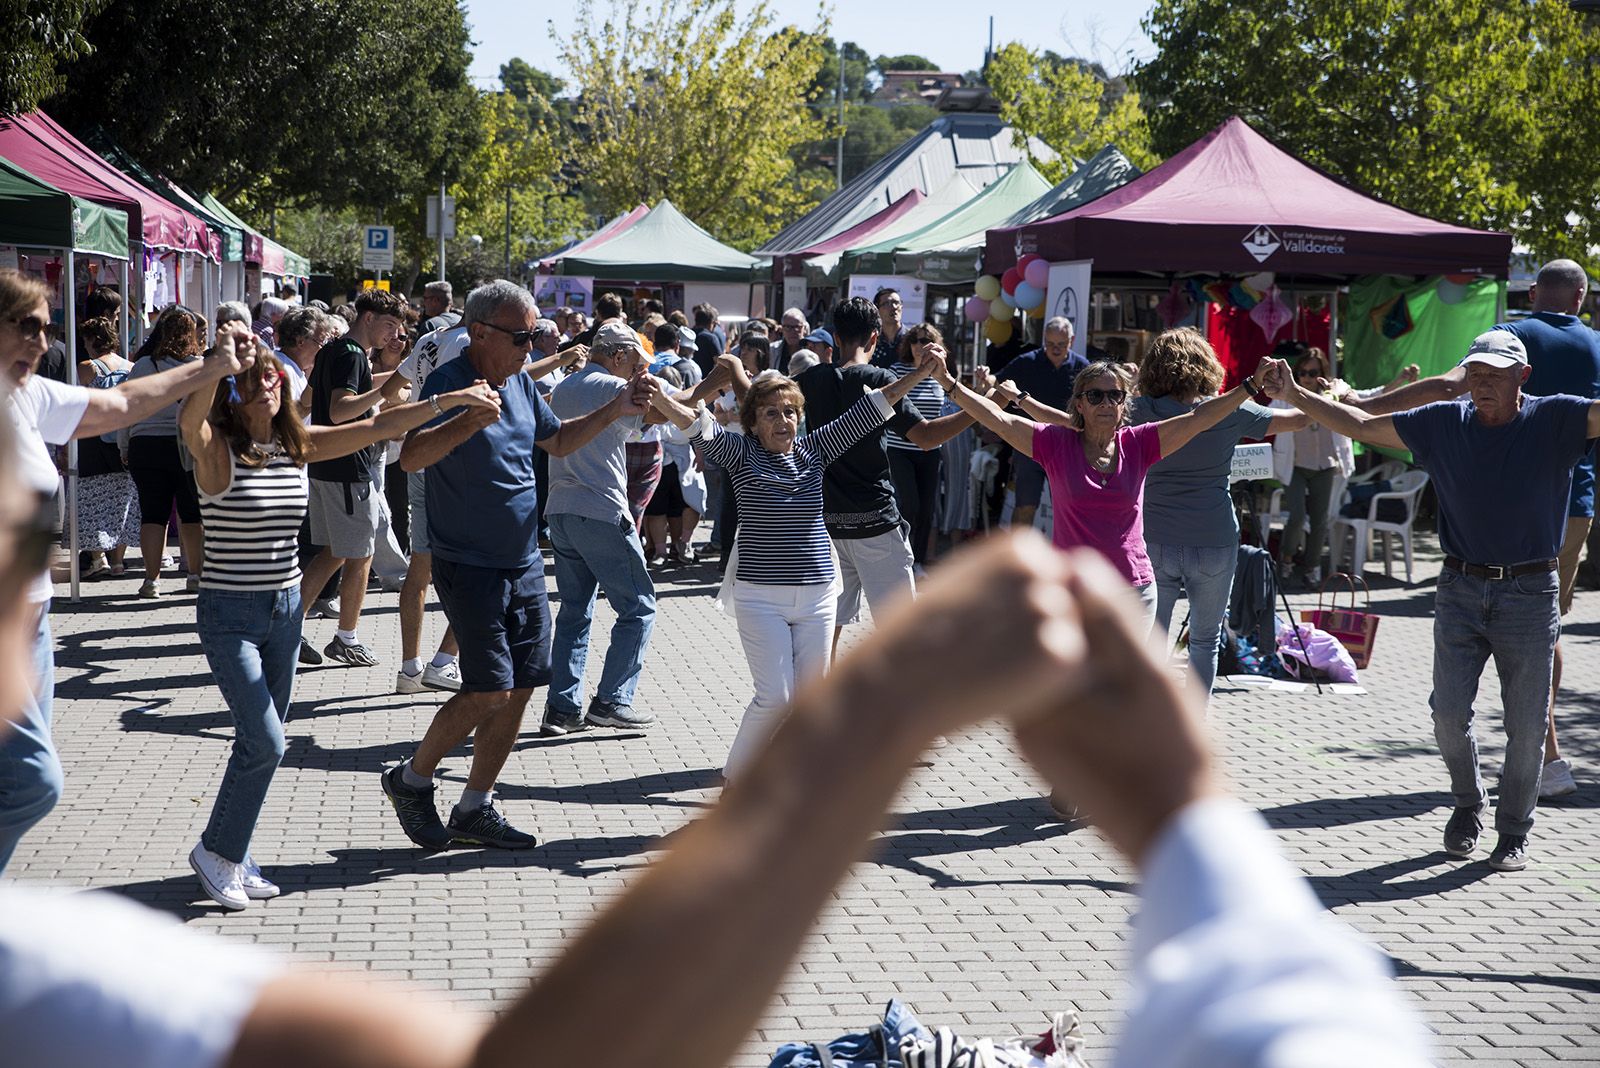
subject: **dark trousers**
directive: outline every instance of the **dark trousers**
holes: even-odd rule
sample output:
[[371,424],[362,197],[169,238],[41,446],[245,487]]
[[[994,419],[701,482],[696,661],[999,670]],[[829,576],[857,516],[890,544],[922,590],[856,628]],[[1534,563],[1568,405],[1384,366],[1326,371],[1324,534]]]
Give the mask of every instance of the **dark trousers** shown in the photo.
[[892,479],[898,506],[903,518],[910,525],[909,537],[914,559],[918,564],[926,565],[930,537],[937,507],[942,455],[938,450],[925,451],[890,448],[888,452]]
[[396,459],[385,465],[384,492],[390,515],[390,526],[399,545],[408,552],[410,547],[409,528],[409,499],[407,474]]

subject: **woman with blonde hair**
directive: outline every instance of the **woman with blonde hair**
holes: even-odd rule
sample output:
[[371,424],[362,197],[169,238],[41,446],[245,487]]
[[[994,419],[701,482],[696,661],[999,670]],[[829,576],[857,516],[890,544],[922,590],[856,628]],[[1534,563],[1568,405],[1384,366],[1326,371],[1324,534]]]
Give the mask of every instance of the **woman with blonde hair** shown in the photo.
[[498,396],[483,382],[426,401],[392,406],[373,418],[327,426],[306,426],[296,404],[283,402],[287,375],[279,358],[245,326],[231,323],[218,334],[215,352],[222,360],[247,362],[246,369],[215,386],[198,389],[184,402],[179,425],[194,460],[199,506],[204,517],[204,563],[196,608],[201,644],[235,726],[232,750],[209,821],[188,859],[207,895],[227,909],[244,909],[252,899],[276,897],[279,889],[264,878],[249,853],[250,840],[285,744],[284,733],[301,636],[300,583],[297,538],[308,506],[307,462],[337,458],[414,429],[446,410],[468,406],[498,410]]

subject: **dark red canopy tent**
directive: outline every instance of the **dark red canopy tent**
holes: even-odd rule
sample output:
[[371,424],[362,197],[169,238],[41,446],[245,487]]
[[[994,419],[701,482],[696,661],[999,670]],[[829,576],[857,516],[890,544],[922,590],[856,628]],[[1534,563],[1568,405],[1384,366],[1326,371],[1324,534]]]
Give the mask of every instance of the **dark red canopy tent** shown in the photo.
[[1094,274],[1171,273],[1249,274],[1264,270],[1304,278],[1391,274],[1508,276],[1512,242],[1509,235],[1460,227],[1408,212],[1363,194],[1278,148],[1236,116],[1165,162],[1117,190],[1063,214],[987,233],[984,271],[997,274],[1030,252],[1052,261],[1093,259]]

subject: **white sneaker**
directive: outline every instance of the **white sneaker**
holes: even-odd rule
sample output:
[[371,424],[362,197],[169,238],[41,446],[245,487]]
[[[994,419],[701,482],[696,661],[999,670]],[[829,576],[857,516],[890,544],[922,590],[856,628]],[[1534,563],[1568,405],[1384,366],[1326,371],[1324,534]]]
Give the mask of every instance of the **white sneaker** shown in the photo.
[[441,667],[437,667],[430,664],[425,667],[422,673],[422,683],[430,689],[456,692],[461,689],[462,681],[457,660],[451,662]]
[[274,898],[281,893],[280,888],[262,875],[260,867],[248,853],[243,863],[239,866],[241,870],[241,882],[244,893],[250,900],[264,900]]
[[413,676],[402,669],[397,671],[395,693],[400,694],[413,694],[425,692],[428,688],[424,681],[424,673],[420,672]]
[[1562,757],[1549,762],[1544,765],[1538,796],[1545,798],[1551,798],[1569,795],[1577,791],[1577,785],[1574,779],[1570,762]]
[[203,890],[212,900],[227,909],[236,911],[248,908],[249,900],[243,884],[242,865],[230,861],[204,848],[202,844],[197,843],[189,855],[188,860],[191,867],[196,873]]

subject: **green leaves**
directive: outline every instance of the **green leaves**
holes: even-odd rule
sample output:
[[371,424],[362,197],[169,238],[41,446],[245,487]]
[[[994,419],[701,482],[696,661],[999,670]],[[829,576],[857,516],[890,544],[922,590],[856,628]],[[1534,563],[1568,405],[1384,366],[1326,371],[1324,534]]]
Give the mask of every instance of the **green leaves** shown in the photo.
[[41,100],[58,91],[64,83],[62,65],[91,51],[91,45],[81,32],[83,24],[106,0],[31,0],[27,3],[9,3],[0,8],[0,39],[6,42],[0,52],[0,114],[22,114],[35,110]]

